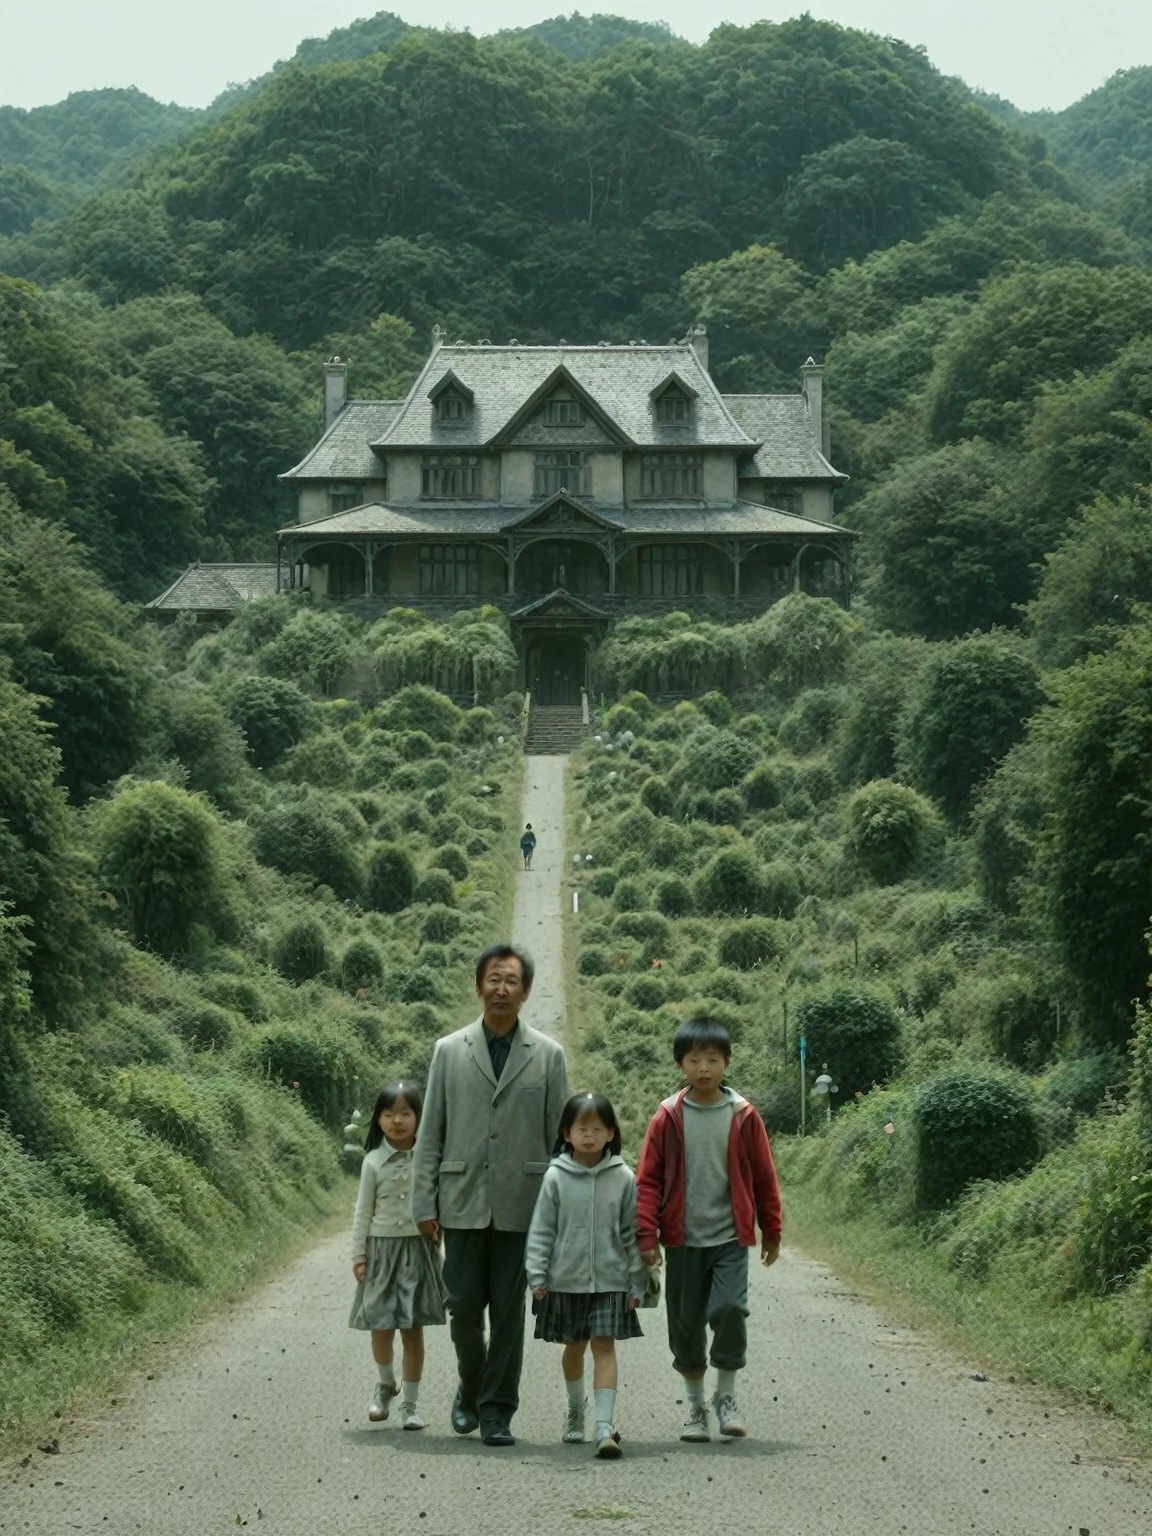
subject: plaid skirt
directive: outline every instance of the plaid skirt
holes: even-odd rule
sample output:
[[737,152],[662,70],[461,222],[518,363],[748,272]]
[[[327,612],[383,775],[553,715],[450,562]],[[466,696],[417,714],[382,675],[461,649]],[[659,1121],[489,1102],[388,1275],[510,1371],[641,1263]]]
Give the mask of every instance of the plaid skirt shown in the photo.
[[598,1337],[622,1339],[644,1336],[635,1310],[629,1307],[629,1295],[624,1292],[585,1294],[549,1292],[541,1300],[533,1299],[533,1312],[536,1319],[534,1336],[537,1340],[566,1344]]

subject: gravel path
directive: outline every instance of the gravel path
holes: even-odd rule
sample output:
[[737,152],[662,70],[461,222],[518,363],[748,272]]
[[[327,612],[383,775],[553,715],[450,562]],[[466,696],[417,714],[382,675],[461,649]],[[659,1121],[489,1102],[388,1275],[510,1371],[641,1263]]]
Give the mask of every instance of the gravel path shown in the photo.
[[[456,1375],[447,1329],[430,1329],[422,1408],[430,1426],[420,1434],[367,1423],[366,1411],[374,1380],[366,1338],[345,1326],[352,1290],[346,1235],[322,1242],[294,1267],[167,1350],[150,1375],[137,1374],[101,1406],[59,1425],[58,1450],[0,1463],[0,1531],[49,1536],[76,1531],[202,1536],[257,1525],[271,1536],[360,1536],[379,1527],[434,1536],[549,1536],[555,1532],[615,1529],[645,1536],[710,1536],[726,1528],[808,1533],[1016,1536],[1145,1536],[1152,1527],[1152,1478],[1114,1427],[1029,1389],[972,1378],[972,1364],[892,1322],[815,1263],[788,1249],[773,1270],[753,1269],[750,1362],[739,1396],[752,1433],[743,1443],[683,1446],[677,1438],[683,1410],[665,1346],[663,1311],[642,1313],[647,1338],[620,1346],[622,1461],[596,1464],[589,1448],[558,1443],[563,1400],[558,1349],[528,1341],[517,1447],[495,1451],[453,1436],[446,1423]],[[534,872],[519,876],[514,933],[533,950],[540,968],[532,1017],[541,1028],[560,1028],[563,758],[529,759],[525,814],[541,835]]]

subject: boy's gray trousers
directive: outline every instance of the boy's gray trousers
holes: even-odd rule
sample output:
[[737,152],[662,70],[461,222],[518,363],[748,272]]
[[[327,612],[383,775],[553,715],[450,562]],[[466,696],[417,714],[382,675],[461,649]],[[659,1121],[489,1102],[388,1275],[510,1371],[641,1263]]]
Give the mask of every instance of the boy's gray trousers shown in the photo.
[[[665,1248],[666,1298],[669,1340],[675,1370],[692,1376],[704,1373],[707,1363],[720,1370],[736,1370],[745,1367],[748,1306],[748,1250],[734,1241],[710,1247]],[[713,1330],[710,1356],[706,1345],[706,1326]]]

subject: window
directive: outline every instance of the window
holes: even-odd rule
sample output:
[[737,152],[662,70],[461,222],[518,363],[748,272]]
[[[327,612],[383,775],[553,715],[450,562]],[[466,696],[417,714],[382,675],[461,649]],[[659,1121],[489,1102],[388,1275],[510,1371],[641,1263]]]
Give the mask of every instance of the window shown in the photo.
[[353,484],[340,484],[329,484],[328,491],[330,506],[333,513],[342,511],[362,505],[364,501],[363,487]]
[[425,457],[422,462],[422,495],[427,498],[465,499],[479,497],[481,493],[481,465],[479,457],[459,455],[437,455]]
[[563,489],[575,496],[587,495],[590,489],[586,456],[579,452],[536,453],[534,476],[534,494],[539,497],[547,497]]
[[670,390],[656,401],[656,421],[666,422],[687,420],[690,415],[690,402],[688,398],[677,391]]
[[667,499],[699,499],[702,494],[702,456],[683,454],[645,455],[642,460],[641,483],[641,495],[645,497]]
[[671,596],[703,594],[703,570],[694,547],[685,545],[653,545],[638,549],[639,594],[643,596]]
[[468,411],[468,402],[464,396],[456,390],[446,388],[436,400],[438,419],[442,422],[461,422],[466,419]]
[[345,555],[337,555],[330,559],[327,565],[327,575],[326,590],[328,596],[354,597],[363,596],[365,592],[365,570],[363,560],[352,550]]
[[477,547],[457,545],[425,545],[419,547],[419,591],[423,594],[463,595],[479,593],[480,585],[480,553]]
[[549,425],[579,425],[582,419],[579,402],[574,399],[558,395],[549,399],[545,405],[545,422]]

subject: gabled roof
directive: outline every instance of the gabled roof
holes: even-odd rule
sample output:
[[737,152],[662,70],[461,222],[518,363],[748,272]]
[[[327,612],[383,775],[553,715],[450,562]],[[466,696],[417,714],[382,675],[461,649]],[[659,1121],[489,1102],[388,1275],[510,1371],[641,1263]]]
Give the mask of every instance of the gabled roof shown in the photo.
[[754,455],[755,473],[758,477],[783,480],[804,479],[843,482],[849,478],[834,468],[824,456],[817,440],[806,398],[800,394],[790,395],[740,395],[724,397],[728,409],[749,436],[761,445]]
[[671,390],[676,389],[690,400],[697,397],[698,391],[682,377],[678,370],[674,370],[650,392],[652,400],[658,400]]
[[473,399],[473,391],[457,377],[450,368],[432,387],[428,392],[428,398],[435,402],[447,389],[453,389],[463,396],[470,404]]
[[461,534],[494,535],[501,531],[507,520],[508,512],[493,504],[433,502],[410,507],[396,508],[377,502],[304,523],[293,523],[278,530],[281,537],[296,540],[305,539],[318,542],[330,536],[337,538],[368,538],[395,535],[446,535]]
[[[563,363],[562,361],[538,386],[504,426],[489,439],[489,444],[495,446],[508,443],[514,439],[521,424],[526,423],[560,385],[566,386],[570,395],[580,402],[588,413],[611,439],[623,446],[631,447],[636,446],[631,439]],[[578,432],[573,436],[579,440]]]
[[550,614],[604,619],[608,617],[606,612],[561,587],[551,593],[530,603],[523,607],[512,611],[509,617],[520,621],[529,616],[543,618]]
[[509,529],[520,528],[536,523],[561,527],[584,521],[605,529],[620,530],[625,526],[619,519],[610,517],[562,489],[538,505],[530,507],[522,513],[511,517],[504,526]]
[[[435,349],[393,422],[373,442],[379,449],[454,446],[483,447],[496,440],[562,367],[570,379],[628,441],[640,447],[733,447],[751,451],[758,441],[739,426],[691,346],[685,343],[662,346],[530,346],[452,345]],[[474,401],[468,424],[440,424],[427,393],[449,370],[473,391]],[[696,394],[696,406],[688,421],[656,422],[651,397],[674,370]]]
[[279,477],[282,481],[362,479],[384,478],[384,467],[370,445],[386,432],[404,405],[403,401],[350,400],[308,455],[295,467]]
[[227,612],[236,608],[245,601],[276,594],[276,565],[263,563],[195,564],[190,566],[160,595],[144,606],[149,609],[173,611]]

